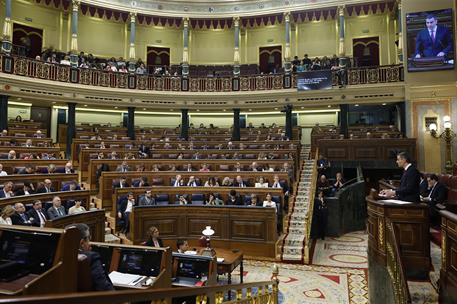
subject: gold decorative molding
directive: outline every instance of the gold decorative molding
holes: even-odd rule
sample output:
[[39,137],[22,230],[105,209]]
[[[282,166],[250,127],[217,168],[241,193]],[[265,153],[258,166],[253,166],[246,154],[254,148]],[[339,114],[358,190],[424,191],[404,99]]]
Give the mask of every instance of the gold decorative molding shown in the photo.
[[379,218],[378,221],[378,247],[384,251],[384,238],[385,233],[384,228],[384,224],[383,220]]

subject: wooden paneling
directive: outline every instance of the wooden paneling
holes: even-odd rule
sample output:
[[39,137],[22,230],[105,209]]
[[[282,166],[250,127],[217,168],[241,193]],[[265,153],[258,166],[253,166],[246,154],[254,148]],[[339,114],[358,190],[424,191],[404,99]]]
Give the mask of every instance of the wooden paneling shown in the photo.
[[440,285],[440,303],[457,303],[457,215],[448,211],[441,211],[442,222],[441,226],[442,230],[441,258]]
[[431,266],[430,261],[430,246],[429,225],[428,206],[425,204],[416,204],[412,203],[402,204],[396,204],[385,201],[378,201],[367,197],[368,211],[368,237],[369,253],[372,258],[381,261],[385,266],[386,258],[386,219],[389,219],[393,224],[400,248],[402,258],[402,262],[405,266],[406,274],[409,278],[422,278],[427,277]]
[[390,139],[373,138],[371,139],[321,139],[317,140],[317,145],[319,149],[319,153],[331,160],[393,160],[396,158],[396,154],[401,151],[407,152],[415,161],[416,157],[416,139],[410,138],[398,139],[388,138]]
[[91,235],[91,240],[95,242],[104,242],[105,230],[105,210],[97,210],[95,211],[87,211],[87,212],[69,215],[46,221],[45,226],[49,228],[60,228],[62,229],[71,224],[84,223],[88,225],[90,229]]
[[150,226],[155,226],[159,229],[161,238],[165,241],[180,238],[187,238],[193,242],[202,236],[201,232],[206,226],[211,225],[215,233],[210,242],[214,248],[241,249],[248,255],[275,257],[275,244],[277,240],[276,223],[276,214],[273,208],[253,207],[254,208],[227,206],[220,207],[206,206],[188,206],[167,206],[135,207],[131,215],[131,232],[133,243],[137,245],[147,239],[147,231]]

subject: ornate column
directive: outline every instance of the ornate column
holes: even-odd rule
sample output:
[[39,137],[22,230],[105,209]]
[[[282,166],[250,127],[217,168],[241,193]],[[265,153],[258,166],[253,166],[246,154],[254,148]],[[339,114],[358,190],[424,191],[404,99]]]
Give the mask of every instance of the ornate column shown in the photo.
[[284,63],[284,69],[286,74],[290,74],[292,70],[291,60],[290,37],[290,12],[286,12],[284,13],[285,27],[285,42]]
[[234,110],[233,108],[233,119],[234,119],[233,123],[232,136],[232,140],[235,141],[240,141],[240,110],[239,108],[235,108]]
[[182,76],[186,78],[189,74],[189,19],[190,18],[187,17],[183,18],[183,48],[182,69]]
[[75,136],[76,127],[75,126],[75,117],[76,103],[68,103],[67,120],[67,127],[66,148],[66,155],[69,160],[70,158],[73,139]]
[[338,52],[340,57],[345,57],[346,53],[345,55],[345,7],[344,5],[338,7],[339,23],[339,50]]
[[189,126],[189,120],[188,109],[181,109],[181,138],[188,140]]
[[235,17],[233,18],[234,30],[234,62],[233,73],[236,78],[240,75],[240,52],[239,48],[240,44],[240,19],[239,17]]
[[402,2],[401,0],[397,0],[397,22],[398,42],[398,47],[397,51],[398,57],[398,63],[402,63],[403,61],[403,47],[402,20]]
[[292,134],[293,136],[292,127],[292,111],[293,107],[291,104],[287,104],[284,109],[285,115],[285,128],[286,136],[290,139],[288,140],[292,140]]
[[349,105],[347,104],[340,104],[340,113],[339,111],[340,119],[339,123],[340,129],[340,134],[344,135],[344,138],[348,138],[349,137],[348,130],[348,123],[349,109]]
[[3,53],[10,54],[12,49],[12,24],[11,20],[12,2],[11,0],[6,0],[5,7],[6,10],[5,15],[3,30],[2,37],[2,41],[1,50]]
[[78,53],[78,19],[80,0],[73,0],[72,3],[72,9],[71,28],[72,36],[71,34],[71,39],[70,52],[71,50],[70,58],[71,66],[74,67],[78,67],[78,60],[79,62]]
[[127,126],[127,135],[131,138],[129,139],[134,140],[135,138],[135,129],[134,125],[135,111],[135,107],[128,107]]
[[9,129],[8,128],[8,95],[0,95],[0,131]]
[[135,51],[135,47],[136,27],[136,16],[137,16],[136,12],[131,12],[130,15],[130,35],[129,56],[129,64],[128,69],[130,73],[134,73],[136,68],[135,65],[135,61],[136,56]]

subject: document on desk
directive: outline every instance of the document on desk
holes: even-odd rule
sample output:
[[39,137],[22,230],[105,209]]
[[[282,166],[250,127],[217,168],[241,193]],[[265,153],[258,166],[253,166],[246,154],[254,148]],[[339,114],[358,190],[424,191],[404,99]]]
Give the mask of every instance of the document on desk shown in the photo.
[[217,263],[221,263],[224,262],[224,258],[217,258]]
[[411,204],[411,202],[398,200],[390,199],[386,200],[382,200],[385,202],[397,204]]
[[145,278],[144,276],[132,274],[123,273],[115,271],[112,271],[109,275],[110,280],[111,280],[114,285],[125,285],[134,286],[138,283],[143,279]]

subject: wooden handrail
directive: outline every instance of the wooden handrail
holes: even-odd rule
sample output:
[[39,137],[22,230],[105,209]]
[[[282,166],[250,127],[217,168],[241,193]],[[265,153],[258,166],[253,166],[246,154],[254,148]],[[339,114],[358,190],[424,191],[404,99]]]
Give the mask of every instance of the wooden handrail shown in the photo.
[[318,173],[316,160],[318,159],[319,153],[318,149],[316,149],[315,154],[313,168],[311,178],[311,184],[309,194],[309,207],[308,212],[306,216],[306,228],[305,235],[304,258],[304,262],[308,264],[310,260],[311,248],[311,228],[313,216],[314,208],[314,202],[317,184],[317,177]]
[[[273,299],[265,303],[277,303],[278,291],[278,281],[273,278],[273,280],[260,282],[209,287],[191,288],[174,288],[150,290],[135,290],[121,291],[95,292],[60,294],[50,294],[38,296],[23,296],[4,299],[0,299],[0,304],[12,303],[45,304],[79,304],[81,303],[90,304],[111,303],[109,304],[119,303],[145,301],[154,301],[154,303],[167,303],[164,299],[196,296],[201,299],[208,297],[211,294],[215,295],[216,301],[211,303],[223,303],[223,296],[227,291],[232,290],[240,291],[246,289],[251,296],[251,300],[242,302],[237,298],[229,303],[253,303],[255,297],[252,294],[252,288],[258,288],[258,295],[270,295]],[[201,300],[196,303],[204,303]]]
[[407,304],[411,303],[411,299],[405,273],[405,268],[401,257],[399,244],[392,221],[386,218],[386,264],[388,273],[391,279],[392,286],[394,291],[394,295],[396,304]]

